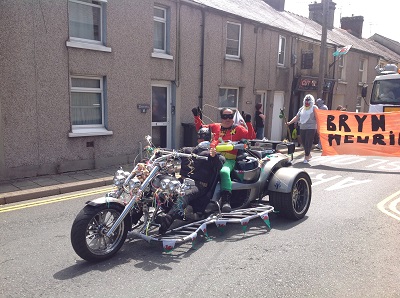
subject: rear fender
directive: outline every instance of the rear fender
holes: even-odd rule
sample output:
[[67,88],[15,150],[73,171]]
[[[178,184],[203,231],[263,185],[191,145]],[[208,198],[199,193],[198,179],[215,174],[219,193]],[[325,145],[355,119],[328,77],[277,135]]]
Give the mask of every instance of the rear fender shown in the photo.
[[279,168],[275,173],[271,178],[271,179],[268,186],[268,190],[271,191],[285,193],[290,193],[292,189],[295,179],[298,174],[303,172],[307,174],[308,176],[308,173],[301,169],[293,168]]
[[92,206],[98,206],[104,204],[115,203],[119,204],[124,207],[125,207],[125,205],[121,200],[111,197],[102,197],[89,201],[87,201],[86,204]]

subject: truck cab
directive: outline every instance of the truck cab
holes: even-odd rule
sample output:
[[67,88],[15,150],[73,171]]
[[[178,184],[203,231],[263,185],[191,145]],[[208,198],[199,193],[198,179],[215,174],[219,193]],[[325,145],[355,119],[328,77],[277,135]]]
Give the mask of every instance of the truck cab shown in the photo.
[[400,76],[399,71],[396,65],[392,64],[389,64],[382,68],[377,69],[379,73],[376,77],[374,81],[370,100],[369,113],[376,113],[396,111],[400,111]]

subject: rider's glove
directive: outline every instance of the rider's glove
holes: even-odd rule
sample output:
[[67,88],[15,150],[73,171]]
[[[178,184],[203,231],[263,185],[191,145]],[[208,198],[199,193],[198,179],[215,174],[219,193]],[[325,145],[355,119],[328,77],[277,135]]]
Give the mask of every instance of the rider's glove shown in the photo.
[[249,114],[245,114],[244,118],[246,123],[251,122],[251,115]]
[[192,109],[192,112],[195,117],[197,116],[201,116],[199,117],[202,118],[202,112],[200,108],[201,107],[196,107]]

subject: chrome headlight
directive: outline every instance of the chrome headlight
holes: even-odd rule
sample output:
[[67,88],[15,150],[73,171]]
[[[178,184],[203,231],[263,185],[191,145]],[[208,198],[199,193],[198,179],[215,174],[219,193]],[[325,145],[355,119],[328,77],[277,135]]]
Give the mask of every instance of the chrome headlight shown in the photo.
[[170,179],[162,179],[160,183],[161,189],[165,190],[167,189],[170,182]]
[[169,184],[169,189],[172,194],[172,192],[174,193],[178,191],[181,185],[179,181],[171,181]]
[[127,177],[128,177],[130,173],[128,172],[124,172],[121,168],[119,171],[118,169],[114,175],[113,182],[115,186],[121,186],[125,181]]
[[131,190],[137,188],[138,188],[142,185],[141,184],[140,180],[136,177],[132,178],[129,182],[129,189]]

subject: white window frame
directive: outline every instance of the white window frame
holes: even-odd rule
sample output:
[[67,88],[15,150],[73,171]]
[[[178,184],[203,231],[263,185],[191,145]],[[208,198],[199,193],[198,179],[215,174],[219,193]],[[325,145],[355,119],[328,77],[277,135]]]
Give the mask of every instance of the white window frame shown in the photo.
[[[281,35],[279,37],[278,54],[278,64],[279,66],[283,66],[285,65],[286,57],[286,37]],[[282,56],[282,60],[281,58]]]
[[359,62],[359,82],[362,86],[365,82],[366,84],[366,79],[367,75],[365,70],[366,70],[367,67],[366,66],[367,60],[363,58],[361,58]]
[[[95,93],[100,94],[101,98],[101,124],[77,125],[72,124],[72,118],[71,121],[71,125],[72,131],[69,135],[69,137],[96,136],[94,135],[110,135],[114,133],[112,131],[108,131],[105,127],[105,113],[104,90],[104,77],[86,76],[70,76],[70,89],[71,97],[73,92],[88,93]],[[74,87],[72,85],[72,79],[81,79],[98,80],[100,83],[98,88]]]
[[[226,50],[225,54],[227,58],[232,58],[239,59],[241,54],[241,24],[228,21],[227,20],[226,33]],[[239,35],[237,40],[235,39],[229,39],[228,36],[229,36],[228,32],[229,28],[231,25],[234,26],[239,26],[239,31],[238,35]],[[237,55],[229,54],[228,51],[228,43],[229,41],[233,41],[238,43],[238,47],[237,50],[238,54]]]
[[[224,108],[224,107],[236,109],[238,108],[239,94],[239,88],[231,87],[220,87],[219,90],[219,94],[221,93],[221,90],[226,90],[224,95],[225,95],[223,99],[221,100],[221,96],[219,95],[218,100],[218,104],[219,108]],[[227,101],[228,99],[227,97],[229,90],[235,90],[236,92],[236,96],[235,101],[236,105],[230,106],[232,105],[221,105],[222,102],[220,101],[225,100]]]
[[338,69],[339,73],[338,74],[338,79],[342,81],[345,81],[346,79],[345,73],[346,63],[346,57],[345,55],[341,55],[339,58],[338,65]]
[[155,37],[153,34],[153,51],[156,53],[167,53],[167,9],[163,7],[155,5],[153,9],[156,10],[154,9],[162,10],[164,13],[164,18],[161,18],[154,15],[154,12],[153,14],[154,28],[156,22],[158,23],[162,23],[164,26],[164,32],[163,49],[156,49],[154,46],[154,41]]
[[[99,35],[100,39],[99,41],[95,40],[82,38],[78,37],[69,36],[69,40],[66,43],[67,47],[79,48],[107,52],[111,52],[111,48],[104,46],[104,34],[105,21],[103,16],[106,8],[105,6],[108,0],[93,0],[99,4],[94,3],[90,3],[80,0],[68,0],[69,3],[77,3],[81,5],[85,5],[93,7],[98,7],[100,10],[100,22]],[[67,21],[70,22],[70,20]]]

